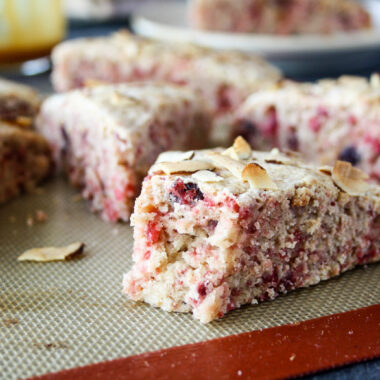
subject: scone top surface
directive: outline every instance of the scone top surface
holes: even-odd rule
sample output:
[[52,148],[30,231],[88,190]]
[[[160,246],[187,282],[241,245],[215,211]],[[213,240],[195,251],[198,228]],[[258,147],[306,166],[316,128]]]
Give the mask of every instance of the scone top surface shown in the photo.
[[278,82],[273,86],[255,94],[248,98],[246,104],[243,108],[253,106],[257,100],[261,98],[275,102],[278,97],[271,99],[275,93],[282,94],[291,102],[301,98],[303,103],[310,100],[322,101],[326,103],[356,107],[358,102],[369,105],[380,104],[380,76],[374,73],[368,81],[365,77],[353,76],[342,76],[337,79],[324,79],[314,83],[300,83],[291,81],[287,81]]
[[85,103],[90,106],[108,116],[118,123],[121,128],[129,130],[138,129],[141,125],[146,123],[154,117],[164,116],[165,112],[168,112],[168,105],[172,105],[171,110],[177,104],[192,106],[202,104],[197,101],[194,92],[183,87],[175,85],[159,83],[135,83],[131,84],[126,84],[110,85],[102,84],[90,86],[63,94],[55,95],[57,99],[66,99],[71,102]]
[[65,56],[75,50],[78,55],[89,60],[99,59],[99,54],[103,54],[105,59],[109,59],[119,63],[125,62],[126,66],[130,60],[137,61],[142,68],[149,68],[153,62],[159,61],[159,68],[156,77],[160,77],[164,70],[171,70],[175,65],[180,73],[186,72],[190,75],[195,69],[198,75],[202,75],[202,69],[207,71],[208,75],[228,83],[235,83],[244,76],[245,80],[240,86],[246,86],[255,85],[259,82],[263,82],[269,79],[279,79],[281,75],[278,69],[268,63],[260,57],[231,51],[227,52],[215,51],[190,44],[170,44],[137,37],[125,31],[121,31],[108,37],[77,39],[60,44],[53,50],[53,61],[58,63]]
[[[281,192],[294,192],[297,188],[308,187],[320,187],[324,188],[333,194],[342,190],[353,196],[361,195],[374,197],[380,201],[380,191],[377,186],[368,184],[366,174],[347,163],[338,162],[335,167],[323,166],[317,167],[304,163],[295,152],[288,152],[282,153],[277,149],[267,152],[252,151],[246,141],[239,136],[232,147],[225,150],[220,149],[191,152],[165,152],[160,155],[155,165],[151,168],[150,173],[156,175],[164,174],[177,177],[181,177],[185,180],[195,182],[205,191],[216,192],[230,192],[242,199],[241,196],[257,196],[264,192],[275,194]],[[193,165],[188,163],[193,161]]]

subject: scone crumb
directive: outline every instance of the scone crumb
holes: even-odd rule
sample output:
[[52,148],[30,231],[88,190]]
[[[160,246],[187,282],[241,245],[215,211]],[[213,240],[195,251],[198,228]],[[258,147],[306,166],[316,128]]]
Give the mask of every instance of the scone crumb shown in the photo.
[[266,171],[263,167],[256,163],[251,163],[246,165],[241,174],[242,181],[248,181],[251,187],[255,189],[277,189],[277,186],[269,176]]
[[104,85],[108,84],[106,82],[95,79],[86,79],[84,82],[84,86],[87,87],[95,87]]
[[64,247],[51,247],[33,248],[26,251],[18,257],[17,261],[32,261],[45,262],[62,260],[66,260],[70,258],[83,252],[85,244],[80,242],[76,242]]
[[81,194],[76,194],[72,196],[72,202],[76,203],[81,201],[83,198]]
[[29,227],[33,227],[35,223],[34,219],[32,215],[28,215],[26,219],[26,225]]
[[344,192],[340,192],[337,199],[338,203],[340,206],[344,206],[348,204],[351,198],[350,198],[349,194],[348,194]]
[[304,188],[297,188],[295,194],[295,195],[292,200],[292,205],[298,207],[304,207],[308,205],[312,196],[312,193],[310,189]]
[[45,211],[39,209],[35,211],[35,220],[40,223],[44,222],[48,220],[48,216]]
[[282,160],[278,159],[266,159],[265,162],[271,164],[282,165],[286,164],[286,162]]
[[368,179],[368,175],[359,169],[352,166],[351,163],[343,161],[337,161],[334,166],[332,172],[332,177],[336,185],[341,189],[347,193],[354,196],[364,194],[369,188],[369,184],[364,180]]

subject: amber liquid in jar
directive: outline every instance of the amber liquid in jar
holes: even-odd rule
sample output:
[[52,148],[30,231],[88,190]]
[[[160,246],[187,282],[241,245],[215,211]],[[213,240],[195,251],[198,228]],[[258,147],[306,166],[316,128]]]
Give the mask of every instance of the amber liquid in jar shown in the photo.
[[63,39],[65,31],[65,23],[62,0],[0,0],[0,65],[18,63],[34,59],[48,55],[55,44]]

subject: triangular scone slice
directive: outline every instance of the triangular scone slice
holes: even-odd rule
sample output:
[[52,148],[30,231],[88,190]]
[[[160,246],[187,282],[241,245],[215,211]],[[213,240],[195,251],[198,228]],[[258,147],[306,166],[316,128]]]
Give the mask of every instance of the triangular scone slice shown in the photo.
[[262,150],[275,146],[283,150],[287,149],[299,151],[305,160],[323,165],[333,165],[335,161],[340,160],[348,162],[369,174],[373,182],[380,183],[380,174],[379,170],[380,158],[380,96],[380,78],[379,74],[373,74],[369,80],[361,77],[343,76],[334,80],[323,80],[313,83],[301,83],[289,81],[283,81],[279,85],[253,93],[244,102],[234,114],[233,135],[243,134],[255,149]]
[[182,86],[159,83],[142,83],[106,85],[93,85],[86,88],[53,95],[45,100],[36,122],[37,128],[48,140],[52,146],[56,166],[64,168],[72,184],[81,189],[83,197],[89,200],[92,210],[100,212],[103,218],[109,221],[128,221],[133,208],[134,200],[139,192],[143,178],[160,153],[167,150],[176,150],[199,149],[207,146],[210,129],[209,113],[198,94]]
[[25,190],[30,191],[34,190],[37,185],[51,174],[52,170],[52,164],[50,148],[48,142],[40,135],[31,130],[26,130],[17,127],[11,124],[0,121],[0,204],[1,204],[16,196]]
[[313,167],[302,162],[292,154],[283,154],[276,150],[269,152],[252,152],[244,155],[231,151],[242,146],[241,141],[229,150],[199,151],[183,157],[191,157],[184,161],[179,161],[169,170],[163,170],[162,163],[174,153],[160,155],[159,164],[153,166],[144,182],[141,195],[137,200],[133,217],[134,231],[134,268],[124,276],[124,290],[131,299],[144,301],[168,311],[190,312],[203,323],[219,318],[229,311],[245,304],[272,299],[278,295],[300,287],[305,287],[337,275],[357,265],[380,260],[380,187],[367,184],[365,174],[345,163],[338,162],[334,167]]

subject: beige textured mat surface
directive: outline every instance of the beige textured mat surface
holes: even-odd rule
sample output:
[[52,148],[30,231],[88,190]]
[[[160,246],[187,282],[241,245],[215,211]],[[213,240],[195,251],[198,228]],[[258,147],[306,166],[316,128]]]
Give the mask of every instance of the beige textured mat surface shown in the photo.
[[[274,301],[246,307],[231,313],[223,319],[204,326],[192,319],[191,315],[169,314],[142,304],[137,305],[129,302],[121,292],[122,275],[131,265],[132,229],[126,225],[109,225],[88,211],[84,202],[74,202],[73,197],[76,193],[64,181],[55,180],[44,186],[44,194],[26,195],[0,207],[0,378],[15,379],[168,347],[307,319],[366,306],[380,302],[380,265],[373,265],[351,271],[340,277],[311,288],[297,291],[281,297]],[[19,263],[16,259],[24,250],[34,247],[54,245],[64,245],[78,240],[87,243],[84,256],[67,262],[39,263]],[[48,222],[28,227],[25,219],[37,209],[43,209],[49,216]]]

